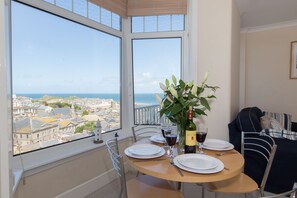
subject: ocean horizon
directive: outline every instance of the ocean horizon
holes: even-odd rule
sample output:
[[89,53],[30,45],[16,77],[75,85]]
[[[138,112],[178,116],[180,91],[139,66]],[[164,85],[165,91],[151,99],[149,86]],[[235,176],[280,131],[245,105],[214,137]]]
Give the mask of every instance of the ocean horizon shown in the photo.
[[[35,93],[31,94],[25,93],[27,94],[21,93],[17,93],[13,95],[20,96],[22,96],[34,99],[39,99],[43,97],[44,96],[54,96],[64,98],[70,97],[72,96],[80,98],[93,98],[108,99],[112,99],[117,102],[121,101],[120,100],[120,94],[112,93],[97,93],[99,94],[91,93],[66,93],[68,94],[60,93]],[[144,93],[140,94],[135,94],[135,103],[142,104],[154,105],[158,104],[158,103],[155,96],[157,94],[155,93]],[[161,95],[161,93],[158,94]]]

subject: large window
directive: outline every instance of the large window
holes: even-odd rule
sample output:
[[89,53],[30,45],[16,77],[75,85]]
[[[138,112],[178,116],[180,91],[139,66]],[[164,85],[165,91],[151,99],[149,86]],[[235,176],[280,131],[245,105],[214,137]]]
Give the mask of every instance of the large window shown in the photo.
[[134,105],[135,111],[134,115],[135,119],[134,124],[159,124],[159,106],[155,95],[158,94],[162,97],[161,90],[159,86],[160,82],[164,83],[166,78],[170,78],[173,75],[180,79],[181,71],[181,47],[182,45],[181,38],[161,38],[157,39],[133,39],[133,59],[134,81]]
[[100,120],[104,133],[121,128],[120,82],[121,50],[121,38],[105,33],[57,16],[16,2],[12,2],[12,65],[13,105],[13,136],[14,154],[22,153],[78,139],[92,135],[96,122]]
[[[88,1],[48,0],[39,0],[39,2],[32,1],[29,5],[12,0],[12,36],[12,61],[13,123],[13,148],[14,154],[25,153],[70,142],[84,138],[84,140],[75,142],[61,147],[53,147],[54,150],[60,150],[72,145],[88,142],[95,129],[96,123],[100,121],[105,136],[112,136],[111,131],[121,132],[131,128],[130,123],[139,124],[159,124],[159,107],[155,94],[162,95],[158,84],[173,75],[180,79],[182,75],[182,66],[185,29],[185,15],[140,16],[123,19],[118,15]],[[122,45],[122,38],[126,37],[130,39]],[[128,26],[122,28],[122,20],[127,20],[123,24]],[[122,49],[129,49],[123,54]],[[132,27],[127,33],[127,27]],[[133,103],[135,109],[131,108]]]

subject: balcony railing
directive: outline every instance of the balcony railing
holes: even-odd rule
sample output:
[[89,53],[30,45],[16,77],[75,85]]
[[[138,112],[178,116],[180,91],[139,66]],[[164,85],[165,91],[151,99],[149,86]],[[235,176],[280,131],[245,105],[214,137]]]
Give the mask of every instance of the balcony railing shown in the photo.
[[150,106],[140,107],[136,107],[135,110],[135,124],[138,125],[160,125],[160,115],[159,113],[160,109],[160,105],[152,105]]

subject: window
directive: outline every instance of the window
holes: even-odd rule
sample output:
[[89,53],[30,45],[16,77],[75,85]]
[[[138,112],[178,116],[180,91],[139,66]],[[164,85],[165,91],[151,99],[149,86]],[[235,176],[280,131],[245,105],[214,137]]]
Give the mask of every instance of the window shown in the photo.
[[[12,75],[13,103],[13,120],[14,154],[24,153],[86,137],[93,135],[96,120],[100,120],[104,132],[120,129],[121,125],[120,83],[121,51],[121,38],[88,27],[46,12],[41,11],[32,7],[12,1]],[[87,4],[81,3],[72,6],[74,12],[85,16],[86,12],[79,12],[85,8]],[[70,8],[67,1],[57,0],[56,4],[66,9]],[[114,24],[118,29],[120,26],[117,18],[116,22],[110,22],[110,25]],[[110,20],[114,20],[112,16]]]
[[132,33],[154,32],[163,32],[178,31],[182,31],[185,29],[184,24],[184,15],[160,15],[158,16],[140,16],[132,17]]
[[164,82],[166,78],[170,78],[174,74],[178,79],[181,75],[181,47],[182,45],[181,38],[158,38],[154,39],[133,39],[133,60],[134,82],[134,105],[135,111],[134,115],[135,119],[135,124],[159,124],[159,105],[156,99],[155,95],[158,94],[162,97],[159,85],[160,82]]
[[166,78],[171,78],[174,74],[177,78],[181,78],[183,32],[185,29],[185,15],[161,15],[157,16],[136,16],[131,18],[132,52],[134,87],[134,124],[138,125],[141,124],[153,124],[151,125],[159,124],[160,119],[159,114],[160,107],[156,99],[156,94],[159,94],[162,98],[161,90],[159,87],[159,83],[164,82]]
[[109,27],[113,28],[113,29],[121,31],[121,17],[117,14],[103,8],[86,0],[75,0],[77,1],[69,0],[43,0],[43,1],[56,5],[56,6],[64,9],[77,14],[95,21]]

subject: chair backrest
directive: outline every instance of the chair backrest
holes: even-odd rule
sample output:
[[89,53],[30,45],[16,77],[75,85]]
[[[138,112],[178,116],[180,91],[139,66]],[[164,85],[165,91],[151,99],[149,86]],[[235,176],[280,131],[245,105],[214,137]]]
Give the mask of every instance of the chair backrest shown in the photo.
[[242,141],[241,151],[245,159],[245,173],[255,180],[258,184],[260,192],[263,197],[264,190],[266,183],[271,167],[277,147],[273,139],[273,138],[262,132],[242,132]]
[[108,140],[107,139],[106,144],[110,157],[113,166],[120,179],[120,183],[121,187],[120,197],[127,198],[127,190],[125,174],[123,159],[123,156],[119,154],[119,151],[117,138],[113,138],[113,139]]
[[290,198],[297,198],[297,183],[294,183],[293,188],[292,190],[279,194],[269,196],[259,197],[260,198],[282,198],[286,196],[289,196],[290,194]]
[[161,132],[161,130],[159,126],[153,125],[155,126],[149,125],[137,125],[132,127],[133,138],[134,142],[136,142],[144,138],[147,138],[151,136],[156,134],[160,134]]

